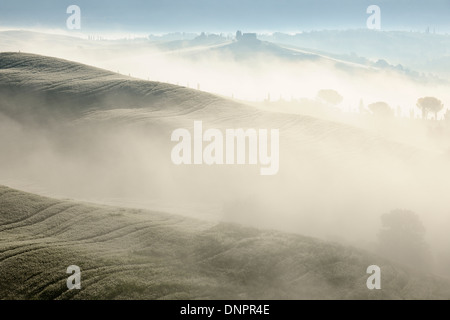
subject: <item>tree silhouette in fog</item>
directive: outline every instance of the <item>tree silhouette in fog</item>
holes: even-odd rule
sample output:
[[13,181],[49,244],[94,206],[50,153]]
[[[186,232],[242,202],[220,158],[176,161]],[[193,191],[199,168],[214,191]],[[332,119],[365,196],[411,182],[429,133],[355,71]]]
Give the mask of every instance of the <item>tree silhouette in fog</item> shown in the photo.
[[241,40],[242,36],[242,33],[239,29],[236,33],[236,40],[239,40],[237,41]]
[[444,120],[449,121],[450,121],[450,109],[448,109],[444,115]]
[[432,112],[435,116],[435,120],[437,120],[437,113],[441,111],[442,110],[444,106],[442,102],[438,99],[434,97],[422,97],[424,98],[419,98],[416,104],[417,107],[422,110],[422,118],[427,120],[428,116],[428,112]]
[[378,102],[367,105],[369,109],[375,116],[384,117],[389,117],[394,115],[393,109],[385,102]]
[[416,213],[406,210],[394,210],[381,216],[382,226],[380,233],[378,235],[380,243],[380,250],[382,254],[391,259],[418,269],[428,269],[431,255],[427,244],[424,239],[425,233],[425,228]]
[[324,90],[320,90],[317,94],[317,98],[318,98],[322,101],[332,106],[335,106],[339,104],[343,101],[343,97],[336,91],[331,89],[322,89]]

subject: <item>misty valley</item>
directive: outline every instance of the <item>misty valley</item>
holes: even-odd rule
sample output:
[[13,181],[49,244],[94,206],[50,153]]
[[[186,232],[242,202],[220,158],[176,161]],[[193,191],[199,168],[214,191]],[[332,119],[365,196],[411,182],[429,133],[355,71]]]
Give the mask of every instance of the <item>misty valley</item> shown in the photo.
[[[254,129],[227,129],[225,134],[216,129],[208,129],[203,133],[203,125],[201,121],[194,121],[194,127],[193,138],[188,130],[184,129],[176,129],[171,136],[171,141],[182,141],[173,147],[171,154],[171,158],[174,164],[192,164],[192,153],[194,158],[193,163],[199,165],[203,164],[212,165],[214,164],[223,165],[245,164],[248,157],[248,164],[254,165],[258,164],[258,160],[264,166],[268,165],[268,168],[261,168],[261,175],[273,175],[278,172],[279,164],[279,133],[278,129],[270,129],[270,157],[268,154],[269,150],[268,143],[268,129],[259,129],[258,132]],[[204,149],[203,142],[210,142]],[[248,144],[245,142],[248,138]]]
[[[450,146],[450,59],[450,36],[442,33],[348,29],[289,33],[255,33],[250,30],[218,34],[185,32],[118,38],[20,30],[0,30],[0,299],[94,299],[204,300],[211,299],[450,299],[450,209],[448,205]],[[187,304],[183,314],[211,316],[219,311]],[[229,305],[220,312],[264,312],[264,307]]]

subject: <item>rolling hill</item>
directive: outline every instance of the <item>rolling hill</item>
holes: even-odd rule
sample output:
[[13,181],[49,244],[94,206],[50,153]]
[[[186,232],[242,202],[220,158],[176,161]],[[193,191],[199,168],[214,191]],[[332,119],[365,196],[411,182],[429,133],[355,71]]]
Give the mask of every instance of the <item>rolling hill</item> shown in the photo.
[[[221,223],[214,224],[163,213],[103,206],[72,201],[55,200],[0,186],[0,299],[7,299],[446,299],[450,298],[450,281],[420,274],[394,265],[383,259],[355,249],[302,236]],[[377,263],[382,269],[382,290],[369,291],[366,286],[366,267]],[[78,265],[81,269],[82,289],[69,291],[66,286],[66,270],[69,265]]]
[[432,32],[390,31],[386,31],[378,32],[373,30],[363,29],[357,29],[355,30],[330,30],[314,31],[293,35],[289,35],[281,33],[276,33],[272,35],[262,35],[261,38],[265,40],[280,44],[289,45],[295,45],[312,50],[322,50],[326,52],[332,52],[336,54],[346,55],[347,59],[357,59],[363,57],[376,60],[381,59],[385,59],[395,65],[400,64],[414,70],[427,73],[429,72],[437,74],[442,77],[448,79],[449,69],[448,47],[450,40],[448,34],[436,34]]
[[[199,36],[195,39],[174,41],[156,41],[149,38],[98,40],[26,31],[0,31],[0,51],[26,52],[71,60],[147,80],[151,79],[166,83],[179,84],[189,87],[200,87],[205,91],[246,100],[264,100],[270,92],[272,97],[295,98],[312,97],[321,89],[333,88],[344,96],[345,105],[357,107],[361,98],[366,102],[386,101],[393,107],[399,105],[405,109],[415,105],[417,98],[413,92],[425,91],[440,98],[447,105],[449,100],[444,81],[433,76],[440,62],[446,59],[445,51],[439,50],[429,68],[407,63],[410,53],[415,60],[420,60],[427,48],[441,47],[438,39],[418,45],[421,49],[405,54],[403,48],[400,55],[392,59],[379,50],[385,42],[394,43],[396,48],[410,47],[402,44],[401,36],[409,40],[410,35],[404,33],[390,37],[391,33],[356,33],[360,43],[366,43],[363,49],[371,52],[357,50],[361,45],[355,48],[356,55],[341,51],[342,46],[334,40],[326,41],[321,38],[322,32],[312,33],[311,36],[323,45],[316,45],[314,41],[308,41],[308,34],[288,37],[260,35],[260,39],[269,41],[240,41],[211,34]],[[355,42],[353,31],[338,33],[346,44]],[[335,32],[325,33],[324,39],[334,38]],[[376,43],[370,43],[370,39],[376,39]]]
[[[213,102],[221,100],[214,96],[177,86],[154,82],[140,80],[65,60],[29,54],[5,53],[0,53],[0,94],[4,97],[1,111],[16,114],[29,111],[38,112],[47,112],[47,116],[61,113],[80,116],[84,111],[107,109],[140,108],[149,107],[153,110],[157,110],[169,105],[187,110],[201,99]],[[7,106],[17,100],[13,106]],[[202,99],[198,98],[200,94]]]
[[[345,238],[340,242],[369,248],[377,233],[379,214],[404,205],[419,211],[431,203],[446,210],[445,190],[448,183],[440,174],[446,167],[438,158],[439,153],[422,149],[413,143],[402,143],[362,128],[310,116],[269,111],[201,91],[159,82],[141,80],[66,60],[24,53],[0,53],[0,184],[16,188],[0,187],[0,297],[6,299],[114,299],[249,298],[300,299],[312,298],[357,299],[449,298],[449,285],[447,280],[409,270],[362,250],[319,240],[330,237]],[[171,133],[176,128],[191,128],[195,120],[203,121],[205,128],[276,128],[280,130],[280,173],[270,178],[261,177],[256,166],[175,166],[170,159]],[[447,240],[446,217],[437,209],[427,215],[430,234]],[[376,263],[383,269],[383,291],[369,291],[366,287],[366,267]],[[65,268],[74,263],[82,268],[83,290],[67,292]],[[25,193],[29,184],[39,186],[35,194]],[[69,197],[76,200],[54,200]]]
[[[278,215],[289,212],[289,219],[296,219],[295,223],[278,226],[283,228],[302,225],[302,215],[318,210],[322,215],[310,214],[309,219],[325,221],[325,214],[334,216],[336,211],[347,211],[347,205],[357,196],[360,200],[359,215],[353,215],[347,227],[352,229],[356,219],[373,216],[366,211],[382,212],[410,200],[410,194],[399,194],[395,201],[380,207],[379,198],[389,199],[407,186],[419,194],[425,194],[420,189],[429,175],[422,177],[420,166],[433,160],[436,155],[411,144],[400,143],[367,130],[341,123],[298,114],[271,112],[204,92],[164,83],[141,80],[65,60],[24,53],[0,53],[0,86],[2,123],[2,149],[7,150],[0,159],[3,168],[1,178],[19,189],[25,188],[23,184],[13,182],[22,180],[38,185],[45,194],[100,201],[116,198],[134,198],[128,205],[138,199],[151,199],[155,202],[177,203],[171,194],[163,190],[171,190],[181,202],[179,207],[186,207],[186,202],[205,203],[207,198],[215,207],[254,198],[272,202],[265,209],[275,207]],[[250,167],[174,167],[169,157],[173,145],[170,141],[171,132],[177,128],[191,128],[195,120],[202,120],[205,126],[224,130],[228,128],[276,128],[280,130],[280,173],[272,179],[261,180]],[[277,225],[282,220],[262,217],[258,220],[268,226]],[[319,194],[329,195],[329,203],[311,202]],[[341,181],[346,181],[348,188],[337,188]],[[192,188],[192,181],[198,181],[198,189]],[[239,220],[248,214],[234,214]],[[273,197],[273,190],[284,190]],[[301,232],[311,232],[310,228],[306,228]],[[218,214],[211,214],[214,220]]]

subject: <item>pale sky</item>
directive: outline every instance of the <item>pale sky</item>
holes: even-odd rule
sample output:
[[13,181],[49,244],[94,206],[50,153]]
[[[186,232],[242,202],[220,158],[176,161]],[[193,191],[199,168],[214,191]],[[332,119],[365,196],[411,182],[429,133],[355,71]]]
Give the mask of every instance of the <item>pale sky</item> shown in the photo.
[[73,4],[78,5],[82,12],[82,27],[86,32],[104,31],[119,32],[117,31],[150,33],[184,31],[189,32],[233,32],[238,29],[257,32],[266,31],[292,32],[305,30],[330,29],[364,28],[368,15],[365,9],[370,5],[375,4],[381,7],[382,30],[406,30],[423,31],[428,27],[439,32],[450,32],[450,0],[444,0],[382,0],[378,1],[368,0],[209,0],[126,0],[119,1],[107,0],[0,0],[0,27],[16,27],[64,28],[67,17],[66,8]]

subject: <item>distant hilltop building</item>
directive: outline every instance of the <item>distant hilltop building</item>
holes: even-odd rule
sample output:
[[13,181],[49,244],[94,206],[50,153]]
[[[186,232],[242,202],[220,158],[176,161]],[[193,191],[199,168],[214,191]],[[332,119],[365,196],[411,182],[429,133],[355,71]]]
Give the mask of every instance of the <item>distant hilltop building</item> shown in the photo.
[[239,41],[243,41],[248,42],[257,41],[257,34],[255,33],[242,33],[242,32],[238,30],[236,33],[236,40]]

